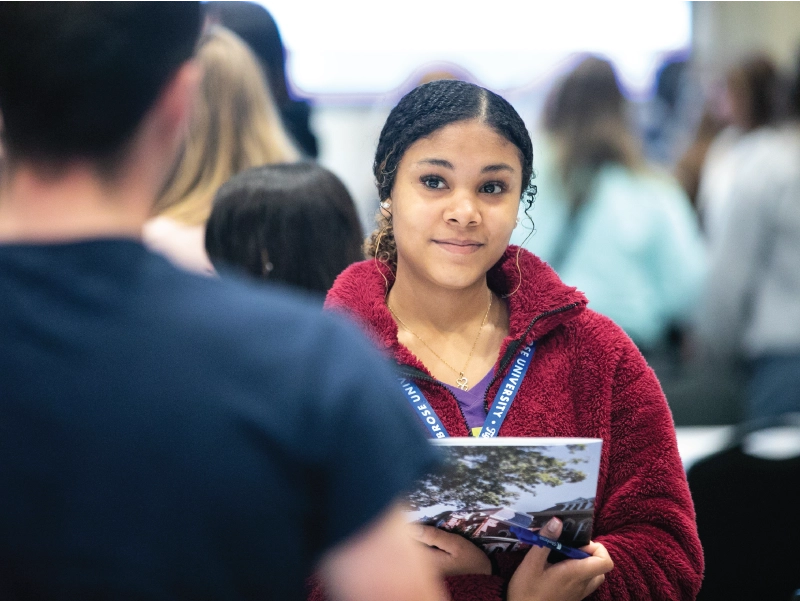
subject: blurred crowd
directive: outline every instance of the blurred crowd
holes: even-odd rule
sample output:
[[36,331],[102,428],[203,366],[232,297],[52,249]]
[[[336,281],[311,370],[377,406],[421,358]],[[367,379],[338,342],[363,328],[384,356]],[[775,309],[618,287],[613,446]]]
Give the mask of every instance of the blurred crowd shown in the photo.
[[[712,84],[700,85],[689,56],[669,57],[658,71],[652,100],[630,102],[611,61],[588,54],[553,84],[538,122],[527,124],[534,134],[536,199],[533,208],[520,211],[520,224],[511,239],[546,260],[567,283],[586,293],[593,309],[615,320],[637,344],[659,376],[678,425],[722,424],[774,417],[800,408],[800,211],[800,94],[796,73],[782,72],[768,55],[756,54],[736,62]],[[277,24],[263,5],[247,2],[205,2],[206,25],[196,55],[204,73],[182,150],[144,231],[145,242],[185,268],[210,274],[240,269],[252,276],[297,285],[322,297],[342,269],[362,257],[360,249],[365,234],[353,199],[337,175],[317,164],[318,142],[310,124],[311,102],[293,97],[287,84],[286,55]],[[423,80],[460,77],[457,66],[426,75]]]
[[[534,136],[535,201],[529,209],[523,202],[511,243],[528,249],[548,263],[566,283],[587,294],[589,307],[618,323],[640,349],[662,383],[676,426],[738,424],[746,431],[777,423],[800,409],[800,63],[794,72],[783,72],[768,55],[745,56],[720,75],[718,85],[699,85],[690,56],[670,59],[659,69],[653,99],[631,102],[611,62],[603,57],[584,55],[553,84],[538,122],[526,124]],[[276,23],[262,5],[246,2],[205,2],[205,26],[195,54],[203,72],[182,149],[143,232],[146,244],[185,269],[224,278],[233,273],[303,289],[321,302],[340,272],[363,257],[364,233],[356,204],[338,176],[316,162],[320,146],[311,126],[312,103],[293,97],[287,84],[286,55]],[[439,71],[424,80],[459,77]]]
[[[613,319],[631,336],[658,374],[678,425],[722,424],[774,417],[800,408],[800,190],[800,97],[796,73],[782,72],[768,55],[754,54],[734,63],[712,83],[700,85],[689,56],[670,57],[657,72],[653,98],[631,103],[610,60],[587,55],[552,85],[538,122],[527,124],[534,135],[536,200],[532,209],[520,210],[520,224],[511,239],[546,260],[567,283],[586,293],[593,309]],[[184,268],[211,274],[231,269],[301,287],[322,297],[341,269],[361,258],[362,226],[356,205],[337,175],[317,164],[318,142],[310,124],[311,102],[293,97],[287,84],[286,55],[277,24],[263,5],[247,2],[211,2],[204,4],[206,25],[196,55],[204,73],[182,150],[144,231],[145,242]],[[423,80],[460,77],[457,66],[426,75]]]

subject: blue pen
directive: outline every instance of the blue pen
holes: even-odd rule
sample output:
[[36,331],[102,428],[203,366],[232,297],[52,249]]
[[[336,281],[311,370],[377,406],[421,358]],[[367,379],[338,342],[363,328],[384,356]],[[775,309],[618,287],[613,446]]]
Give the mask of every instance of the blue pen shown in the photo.
[[518,526],[510,525],[509,528],[512,533],[515,534],[520,541],[537,546],[549,548],[558,552],[572,559],[582,559],[592,556],[581,550],[563,545],[557,541],[542,536],[527,529]]

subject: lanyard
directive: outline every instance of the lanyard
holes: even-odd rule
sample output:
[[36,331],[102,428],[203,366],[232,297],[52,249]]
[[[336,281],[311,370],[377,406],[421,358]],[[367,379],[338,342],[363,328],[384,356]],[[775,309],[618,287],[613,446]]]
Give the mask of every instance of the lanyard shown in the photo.
[[[516,357],[509,372],[503,380],[499,390],[489,410],[483,426],[478,436],[485,438],[495,437],[503,423],[516,396],[522,381],[530,365],[535,349],[535,342],[522,348]],[[400,378],[400,384],[409,401],[429,431],[432,438],[445,438],[449,435],[436,414],[419,388],[406,378]]]

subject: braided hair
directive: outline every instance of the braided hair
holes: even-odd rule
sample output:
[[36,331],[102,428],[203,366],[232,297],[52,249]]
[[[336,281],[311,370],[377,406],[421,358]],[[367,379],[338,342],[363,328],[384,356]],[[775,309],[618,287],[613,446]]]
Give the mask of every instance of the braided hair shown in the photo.
[[[456,80],[437,80],[419,86],[403,97],[390,113],[380,135],[373,165],[373,169],[380,201],[384,201],[391,196],[399,163],[407,149],[415,142],[452,123],[476,119],[486,124],[517,147],[520,157],[523,187],[521,201],[531,206],[536,193],[536,186],[531,183],[533,172],[533,152],[531,139],[524,123],[514,108],[502,97],[480,86]],[[374,257],[390,266],[394,270],[396,266],[396,248],[392,227],[391,218],[379,213],[377,219],[379,227],[365,243],[365,253],[368,258]]]

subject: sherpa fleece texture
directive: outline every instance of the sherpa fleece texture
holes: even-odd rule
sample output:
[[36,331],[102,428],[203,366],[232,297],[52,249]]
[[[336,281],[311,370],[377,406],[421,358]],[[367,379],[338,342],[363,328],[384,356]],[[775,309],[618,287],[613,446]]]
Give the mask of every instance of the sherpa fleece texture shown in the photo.
[[[562,283],[551,267],[524,249],[519,254],[519,272],[516,266],[517,247],[511,246],[488,274],[488,286],[501,297],[517,289],[507,300],[510,314],[510,335],[504,340],[496,367],[498,374],[486,397],[493,400],[509,367],[510,358],[521,344],[538,341],[531,365],[499,433],[504,436],[557,437],[597,437],[603,442],[592,539],[606,546],[615,566],[602,585],[589,598],[595,600],[688,600],[696,598],[702,580],[703,558],[696,527],[694,509],[678,451],[672,418],[658,381],[631,339],[609,319],[586,308],[585,295]],[[385,304],[386,286],[393,283],[392,271],[374,261],[364,261],[351,266],[338,277],[326,300],[326,308],[350,315],[365,328],[374,341],[396,360],[405,376],[414,378],[452,437],[470,435],[454,396],[441,385],[424,378],[433,378],[423,364],[397,341],[397,327]],[[508,581],[522,557],[521,553],[497,554],[498,574],[447,577],[447,584],[454,601],[502,601]]]

